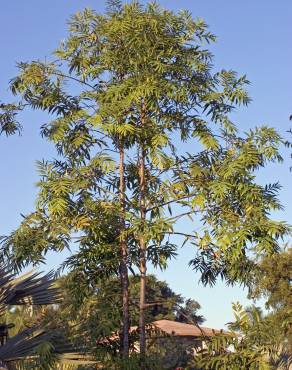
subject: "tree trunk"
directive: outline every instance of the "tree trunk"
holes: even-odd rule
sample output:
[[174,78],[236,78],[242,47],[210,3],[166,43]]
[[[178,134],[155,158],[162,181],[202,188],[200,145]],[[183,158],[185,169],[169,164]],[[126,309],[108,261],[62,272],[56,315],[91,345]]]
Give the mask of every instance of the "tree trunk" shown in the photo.
[[[146,156],[143,139],[143,133],[142,138],[141,147],[139,171],[140,181],[140,212],[142,231],[140,237],[139,243],[140,253],[140,293],[139,316],[139,323],[140,345],[141,369],[145,369],[146,342],[145,317],[145,310],[146,278],[146,274],[147,270],[146,263],[146,244],[143,230],[146,218],[146,211],[145,192],[146,188],[145,169],[145,156]],[[142,104],[141,122],[142,130],[145,123],[145,103]]]
[[[146,274],[147,270],[146,263],[146,246],[145,239],[142,234],[140,237],[140,294],[139,317],[139,321],[140,343],[140,352],[142,361],[144,361],[145,356],[146,352],[146,344],[145,321],[145,308],[146,278]],[[142,225],[145,220],[145,199],[143,194],[145,187],[145,170],[144,159],[141,159],[140,170],[140,175],[141,197],[141,217]]]
[[122,293],[122,306],[123,318],[122,316],[123,323],[122,327],[121,348],[121,353],[124,358],[128,358],[129,354],[129,284],[127,262],[128,264],[128,251],[127,244],[124,233],[126,228],[125,217],[125,188],[124,165],[124,148],[123,143],[120,143],[120,151],[119,174],[120,179],[119,190],[119,197],[121,209],[120,226],[120,248],[121,258],[119,270],[120,276],[121,285]]

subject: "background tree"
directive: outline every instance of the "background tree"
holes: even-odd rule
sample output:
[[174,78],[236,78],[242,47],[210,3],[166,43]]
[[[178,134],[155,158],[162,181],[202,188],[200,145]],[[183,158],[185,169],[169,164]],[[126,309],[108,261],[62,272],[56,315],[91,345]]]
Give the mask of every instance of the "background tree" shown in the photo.
[[197,358],[195,357],[194,364],[201,369],[229,369],[233,370],[242,369],[252,369],[256,370],[277,369],[288,370],[291,364],[291,360],[279,340],[280,327],[278,322],[274,321],[271,317],[264,317],[260,309],[255,306],[245,309],[239,304],[234,304],[233,307],[235,317],[235,321],[229,324],[230,332],[216,335],[208,342],[207,349],[202,351]]
[[198,309],[199,311],[201,307],[200,304],[196,301],[192,299],[188,299],[184,302],[184,306],[179,306],[179,308],[176,317],[176,321],[177,321],[190,324],[196,324],[201,325],[205,320],[203,316],[198,314]]
[[[255,171],[270,162],[281,160],[277,146],[283,141],[273,129],[266,127],[256,128],[241,136],[229,118],[229,114],[236,106],[249,104],[249,99],[245,89],[248,82],[245,76],[240,77],[233,71],[212,72],[213,58],[203,43],[214,41],[214,37],[202,20],[193,20],[188,12],[174,13],[160,8],[157,4],[140,5],[137,1],[126,5],[116,2],[103,16],[87,9],[73,17],[70,22],[69,36],[56,52],[58,61],[44,63],[37,61],[19,64],[19,74],[11,84],[12,91],[20,96],[25,107],[47,111],[53,119],[42,127],[42,135],[57,146],[59,159],[39,164],[41,174],[37,210],[25,218],[21,226],[1,243],[7,255],[18,264],[43,261],[45,253],[49,250],[59,251],[68,246],[76,236],[80,251],[65,263],[71,270],[80,269],[88,273],[88,284],[105,276],[119,275],[121,263],[127,256],[127,268],[140,270],[140,340],[141,358],[145,355],[146,282],[147,262],[165,269],[168,259],[175,255],[178,245],[191,241],[199,253],[190,263],[193,268],[200,271],[204,283],[214,283],[219,275],[231,282],[239,280],[247,284],[255,255],[275,253],[279,248],[278,240],[289,230],[284,223],[270,220],[270,211],[282,208],[277,200],[278,184],[262,186],[255,182]],[[182,221],[190,218],[190,232],[183,232],[180,226]],[[125,314],[122,326],[128,326]],[[194,224],[201,231],[194,231]]]
[[291,284],[292,280],[292,249],[287,245],[280,253],[274,256],[265,256],[258,264],[258,268],[253,285],[249,294],[250,298],[257,299],[261,297],[265,299],[266,303],[266,308],[269,309],[269,317],[275,321],[281,332],[281,337],[279,340],[290,354],[292,357],[292,288]]
[[[94,285],[88,291],[88,285],[86,279],[81,275],[78,276],[79,285],[78,289],[75,283],[76,276],[74,276],[76,272],[72,272],[60,279],[60,284],[64,293],[64,301],[57,307],[49,307],[43,317],[45,323],[50,323],[53,329],[58,329],[63,328],[63,335],[79,346],[83,346],[87,348],[91,348],[93,354],[102,362],[111,355],[113,359],[117,358],[120,348],[119,344],[115,335],[120,331],[122,319],[122,310],[120,284],[119,279],[115,278],[111,278]],[[190,300],[186,300],[179,294],[174,293],[167,284],[166,282],[160,281],[152,275],[147,275],[147,289],[146,293],[147,301],[151,303],[147,310],[147,322],[152,322],[163,319],[178,320],[182,318],[186,323],[186,317],[179,314],[185,305],[188,312]],[[139,325],[139,290],[140,281],[138,276],[136,277],[130,276],[130,289],[129,293],[130,301],[130,311],[131,323],[133,327]],[[196,308],[192,307],[192,315],[199,318],[200,323],[204,321],[203,317],[198,315],[199,303],[192,301]],[[132,350],[137,341],[137,332],[132,332],[130,339],[130,347]]]

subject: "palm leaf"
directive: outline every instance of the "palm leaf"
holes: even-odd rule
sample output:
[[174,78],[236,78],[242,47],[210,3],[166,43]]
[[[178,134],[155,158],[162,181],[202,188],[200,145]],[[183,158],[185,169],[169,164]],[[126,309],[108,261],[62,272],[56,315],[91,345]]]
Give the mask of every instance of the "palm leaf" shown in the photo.
[[[37,323],[35,325],[24,330],[13,337],[8,339],[0,348],[0,370],[5,369],[19,369],[32,368],[39,369],[44,357],[48,356],[48,363],[52,360],[60,363],[77,365],[91,363],[90,358],[85,354],[85,350],[75,349],[69,344],[55,331],[40,327]],[[50,272],[46,275],[36,272],[31,271],[21,276],[17,276],[9,265],[0,267],[0,316],[4,314],[9,305],[47,305],[59,303],[62,299],[60,290],[55,287],[54,273]],[[46,355],[41,354],[40,350],[45,348]],[[8,328],[10,325],[4,325]]]
[[9,362],[23,359],[29,356],[32,356],[36,354],[35,350],[38,346],[46,341],[51,340],[51,335],[44,330],[39,328],[30,328],[23,331],[8,340],[6,344],[0,348],[0,359],[4,362]]
[[4,267],[0,268],[0,316],[6,310],[8,305],[42,305],[55,304],[61,301],[61,296],[60,291],[54,286],[55,282],[53,278],[53,272],[43,275],[39,273],[31,271],[17,278],[8,265]]

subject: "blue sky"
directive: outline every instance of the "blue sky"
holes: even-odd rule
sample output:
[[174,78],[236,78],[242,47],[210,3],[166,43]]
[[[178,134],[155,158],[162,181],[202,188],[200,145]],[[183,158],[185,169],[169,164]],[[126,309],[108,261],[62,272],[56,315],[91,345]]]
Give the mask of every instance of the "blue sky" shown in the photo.
[[[209,24],[211,31],[217,35],[218,41],[210,48],[215,56],[215,68],[231,68],[242,74],[246,74],[252,83],[249,90],[253,101],[249,107],[238,110],[233,117],[242,131],[263,124],[268,124],[277,128],[282,135],[288,138],[289,116],[292,112],[292,87],[291,62],[292,58],[291,31],[292,2],[288,0],[277,2],[270,0],[221,1],[209,0],[194,1],[162,0],[160,4],[171,9],[189,9],[196,16],[203,18]],[[66,22],[71,15],[87,6],[102,12],[106,1],[81,0],[69,1],[10,0],[2,2],[0,16],[0,43],[1,47],[0,70],[0,101],[12,100],[7,88],[9,80],[16,74],[16,62],[49,57],[51,53],[66,35]],[[0,235],[7,234],[20,223],[20,214],[33,210],[36,191],[35,183],[38,179],[35,167],[36,160],[53,156],[53,148],[39,138],[39,126],[47,120],[46,116],[37,112],[22,114],[24,129],[22,137],[0,138],[0,169],[1,173],[0,192]],[[230,288],[219,282],[214,288],[205,288],[197,284],[198,278],[187,266],[187,262],[194,253],[186,247],[164,273],[158,272],[159,277],[168,281],[172,288],[185,296],[197,299],[203,307],[202,312],[206,318],[206,325],[219,328],[232,319],[231,302],[238,300],[244,304],[248,304],[245,291],[240,287]],[[289,171],[292,161],[288,150],[283,148],[285,159],[283,164],[270,166],[258,174],[258,181],[265,183],[279,181],[283,186],[280,197],[285,209],[282,213],[277,213],[275,217],[292,223],[292,212],[291,195],[292,175]],[[53,253],[48,259],[48,268],[58,267],[62,257]]]

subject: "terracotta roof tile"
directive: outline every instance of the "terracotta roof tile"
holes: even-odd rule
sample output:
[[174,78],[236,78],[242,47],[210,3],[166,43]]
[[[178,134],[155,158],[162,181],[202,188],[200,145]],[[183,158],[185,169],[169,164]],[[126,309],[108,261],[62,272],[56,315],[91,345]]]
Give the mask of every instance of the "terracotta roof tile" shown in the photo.
[[158,329],[168,334],[168,335],[181,336],[190,336],[194,337],[209,336],[214,336],[215,333],[220,333],[220,330],[217,330],[205,327],[200,326],[200,329],[194,325],[168,320],[161,320],[153,322],[153,325]]
[[[204,336],[209,337],[213,336],[217,333],[219,333],[222,331],[214,329],[200,326],[199,328],[192,324],[188,324],[174,321],[170,320],[159,320],[147,325],[148,329],[152,328],[153,329],[169,335],[185,337],[200,337]],[[110,337],[98,340],[98,344],[104,344],[109,343],[113,341],[117,341],[119,339],[119,335],[117,333],[113,333]],[[138,332],[138,326],[132,326],[129,331],[131,333]],[[151,338],[153,336],[150,334]]]

